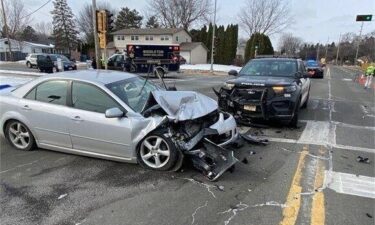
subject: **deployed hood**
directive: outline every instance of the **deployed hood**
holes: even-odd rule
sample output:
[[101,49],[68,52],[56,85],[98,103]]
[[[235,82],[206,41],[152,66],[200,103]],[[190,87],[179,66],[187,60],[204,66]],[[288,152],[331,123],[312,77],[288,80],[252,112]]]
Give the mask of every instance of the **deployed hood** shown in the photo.
[[189,120],[198,118],[206,115],[218,109],[218,105],[216,101],[211,98],[201,94],[195,92],[189,91],[153,91],[152,94],[154,98],[163,110],[167,113],[169,118],[179,121]]
[[234,84],[237,86],[287,86],[292,84],[295,80],[293,77],[280,77],[276,76],[272,77],[254,76],[241,76],[236,79],[234,79],[227,81],[227,83]]

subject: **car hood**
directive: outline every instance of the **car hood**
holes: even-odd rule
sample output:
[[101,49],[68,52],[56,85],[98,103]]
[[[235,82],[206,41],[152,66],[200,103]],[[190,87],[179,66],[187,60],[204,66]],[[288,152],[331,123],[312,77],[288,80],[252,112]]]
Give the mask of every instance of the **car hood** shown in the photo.
[[230,84],[236,84],[234,85],[240,87],[243,86],[287,86],[292,84],[295,80],[294,78],[288,77],[268,76],[270,77],[256,76],[241,76],[235,79],[229,80],[226,82]]
[[218,105],[216,101],[211,98],[196,92],[190,91],[153,91],[152,94],[155,100],[162,109],[167,113],[169,118],[178,121],[182,121],[195,119],[206,115],[218,109]]

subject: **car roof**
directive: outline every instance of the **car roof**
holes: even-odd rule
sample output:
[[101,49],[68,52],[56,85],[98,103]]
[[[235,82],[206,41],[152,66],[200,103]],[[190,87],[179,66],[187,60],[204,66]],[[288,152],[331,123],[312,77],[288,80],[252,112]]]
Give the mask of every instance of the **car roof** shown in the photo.
[[91,70],[78,70],[65,72],[61,72],[43,76],[43,78],[49,79],[50,78],[56,78],[71,79],[84,81],[105,84],[103,85],[107,84],[122,80],[132,78],[137,76],[135,75],[130,73],[118,71],[106,70],[93,70],[89,69]]
[[272,57],[268,57],[270,58],[255,58],[251,60],[257,60],[261,61],[266,60],[275,61],[273,60],[282,61],[297,61],[300,59],[292,58],[286,58],[282,57],[284,58]]

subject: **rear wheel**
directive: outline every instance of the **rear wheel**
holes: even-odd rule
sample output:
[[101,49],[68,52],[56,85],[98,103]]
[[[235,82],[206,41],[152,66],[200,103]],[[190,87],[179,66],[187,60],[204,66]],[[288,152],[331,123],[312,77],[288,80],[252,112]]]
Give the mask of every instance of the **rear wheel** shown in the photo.
[[144,167],[149,169],[165,171],[171,169],[175,165],[178,158],[178,152],[175,145],[169,137],[165,137],[164,133],[161,129],[160,131],[155,131],[153,132],[145,138],[144,138],[139,147],[137,153],[137,159],[140,164]]
[[31,132],[27,127],[26,125],[19,121],[13,120],[9,122],[6,124],[5,135],[6,138],[12,146],[19,150],[29,151],[33,149],[35,146],[35,140]]
[[26,64],[28,68],[32,68],[32,66],[30,62],[27,62]]

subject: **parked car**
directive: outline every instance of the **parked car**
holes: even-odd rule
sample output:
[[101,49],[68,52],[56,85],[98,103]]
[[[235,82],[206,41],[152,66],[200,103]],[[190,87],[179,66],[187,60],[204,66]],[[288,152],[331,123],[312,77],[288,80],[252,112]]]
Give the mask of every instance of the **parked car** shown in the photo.
[[41,54],[37,55],[37,68],[38,68],[40,72],[51,73],[55,72],[56,70],[54,62],[52,60],[51,56],[47,54]]
[[37,67],[37,56],[40,55],[46,55],[43,53],[31,53],[27,55],[25,59],[26,61],[26,65],[28,68]]
[[265,58],[258,58],[251,60],[238,72],[234,70],[229,71],[229,75],[236,76],[236,78],[228,80],[225,85],[219,91],[215,91],[218,97],[219,105],[221,109],[234,115],[235,118],[242,123],[249,124],[255,119],[269,120],[274,119],[286,122],[293,126],[297,126],[300,107],[304,108],[308,105],[310,86],[310,82],[303,63],[300,59],[288,58],[277,58],[272,56]]
[[[55,65],[55,70],[54,72],[68,71],[73,70],[77,70],[77,68],[76,63],[70,60],[65,56],[60,54],[50,54],[51,58],[53,61]],[[58,66],[58,59],[61,59],[63,68],[61,71]]]
[[310,78],[324,78],[324,70],[320,63],[314,60],[307,60],[305,63],[306,69]]
[[224,148],[240,137],[237,132],[235,120],[230,114],[218,111],[217,101],[198,93],[189,91],[168,91],[138,76],[129,73],[110,71],[85,70],[85,71],[64,72],[42,76],[17,88],[6,88],[1,90],[0,107],[0,134],[4,136],[15,149],[28,151],[36,147],[76,154],[125,162],[138,163],[147,168],[157,170],[175,170],[180,168],[184,156],[191,158],[195,167],[202,171],[210,180],[214,180],[237,162],[232,150]]

